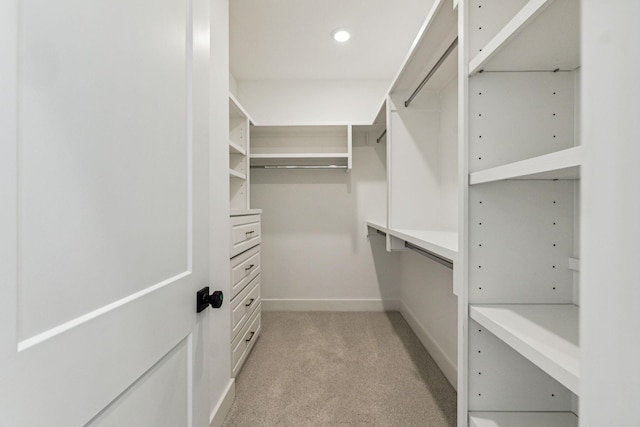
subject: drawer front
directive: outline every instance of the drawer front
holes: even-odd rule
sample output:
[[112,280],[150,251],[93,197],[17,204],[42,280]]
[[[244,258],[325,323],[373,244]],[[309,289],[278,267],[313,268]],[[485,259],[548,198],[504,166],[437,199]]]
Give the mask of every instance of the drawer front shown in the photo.
[[261,289],[260,280],[261,276],[257,275],[231,302],[232,330],[231,337],[235,337],[241,330],[253,313],[256,308],[260,303],[260,297]]
[[243,216],[231,217],[231,257],[232,257],[261,242],[261,228],[260,215],[247,215]]
[[236,376],[249,353],[258,338],[261,328],[261,316],[260,305],[258,305],[246,326],[242,328],[241,333],[232,341],[232,377]]
[[260,247],[257,246],[231,259],[230,265],[230,269],[232,288],[232,292],[231,299],[235,298],[238,293],[252,280],[260,273]]

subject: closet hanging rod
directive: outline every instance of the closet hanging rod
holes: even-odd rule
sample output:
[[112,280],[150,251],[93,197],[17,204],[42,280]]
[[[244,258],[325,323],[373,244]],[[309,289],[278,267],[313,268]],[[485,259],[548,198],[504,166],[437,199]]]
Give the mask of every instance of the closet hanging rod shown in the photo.
[[251,168],[270,169],[347,169],[349,166],[331,165],[251,165]]
[[376,140],[377,143],[381,143],[380,142],[385,135],[386,135],[387,131],[387,129],[384,129],[382,133],[380,135]]
[[450,269],[453,269],[453,262],[451,261],[424,249],[407,242],[403,245],[407,248],[412,250],[436,262],[437,262]]
[[438,60],[432,68],[427,75],[421,82],[408,99],[404,102],[405,108],[408,107],[413,100],[422,89],[429,80],[435,73],[444,62],[451,53],[456,47],[458,43],[458,36],[454,40],[444,53]]

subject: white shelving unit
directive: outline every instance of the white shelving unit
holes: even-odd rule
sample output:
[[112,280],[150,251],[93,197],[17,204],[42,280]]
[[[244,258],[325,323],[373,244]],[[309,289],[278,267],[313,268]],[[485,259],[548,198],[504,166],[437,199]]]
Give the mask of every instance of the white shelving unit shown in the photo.
[[250,150],[250,136],[249,131],[252,120],[249,115],[230,92],[229,97],[229,168],[230,209],[238,210],[249,209],[250,205],[249,178],[249,167],[248,154]]
[[464,293],[459,300],[459,391],[459,425],[479,427],[534,426],[576,426],[580,376],[579,313],[578,301],[579,279],[570,260],[578,258],[579,190],[583,151],[579,141],[580,35],[579,0],[516,0],[509,2],[486,2],[482,0],[460,0],[462,27],[460,73],[465,76],[463,142],[467,177],[467,233],[461,254],[466,268]]
[[252,167],[276,168],[281,167],[329,167],[352,169],[352,125],[296,126],[279,126],[252,126],[252,151],[250,155]]

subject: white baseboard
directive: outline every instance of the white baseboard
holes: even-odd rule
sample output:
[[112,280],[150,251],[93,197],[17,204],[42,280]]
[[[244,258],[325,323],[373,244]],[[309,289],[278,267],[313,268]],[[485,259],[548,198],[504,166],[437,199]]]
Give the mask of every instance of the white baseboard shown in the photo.
[[420,323],[414,315],[403,302],[400,302],[400,312],[409,325],[446,377],[453,387],[457,390],[457,368],[456,363],[451,360],[424,327]]
[[400,307],[399,300],[391,299],[386,300],[378,299],[335,299],[331,300],[293,299],[262,299],[262,311],[341,311],[346,312],[351,311],[355,312],[360,311],[398,311]]
[[231,378],[229,383],[223,394],[219,400],[216,406],[210,415],[210,427],[221,427],[234,401],[235,397],[235,379]]

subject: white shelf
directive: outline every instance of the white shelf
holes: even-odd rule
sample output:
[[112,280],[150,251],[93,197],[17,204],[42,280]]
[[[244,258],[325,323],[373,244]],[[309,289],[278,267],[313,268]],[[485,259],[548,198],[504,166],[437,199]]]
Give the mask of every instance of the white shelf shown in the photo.
[[247,177],[246,174],[241,173],[232,169],[229,169],[229,176],[233,178],[241,179],[242,180],[246,180]]
[[469,417],[470,427],[566,427],[578,427],[578,417],[574,414],[570,412],[470,412]]
[[[413,91],[457,36],[457,13],[454,9],[450,0],[435,0],[428,14],[410,48],[388,92],[390,93],[397,92]],[[443,80],[436,78],[431,78],[425,89],[442,87]],[[444,67],[449,69],[450,73],[440,73],[447,80],[455,75],[455,68]],[[450,58],[455,59],[458,55],[451,53]]]
[[471,185],[510,179],[579,179],[583,151],[581,146],[575,147],[517,162],[472,173],[469,180]]
[[576,305],[564,304],[551,304],[531,305],[524,304],[520,305],[470,305],[470,317],[488,330],[574,393],[579,395],[579,347],[578,343],[579,335],[579,309]]
[[348,153],[251,153],[250,158],[253,159],[315,159],[338,158],[348,158]]
[[253,215],[262,213],[262,209],[231,209],[230,211],[230,215],[231,217],[240,216]]
[[525,6],[505,25],[469,63],[469,75],[482,71],[510,71],[575,70],[580,64],[579,0],[529,0]]
[[458,251],[458,233],[452,231],[430,230],[412,230],[388,228],[376,222],[368,221],[366,224],[368,229],[372,229],[412,244],[427,251],[454,262],[457,257]]
[[246,151],[244,148],[237,144],[232,141],[229,141],[229,151],[231,154],[235,154],[246,155]]

